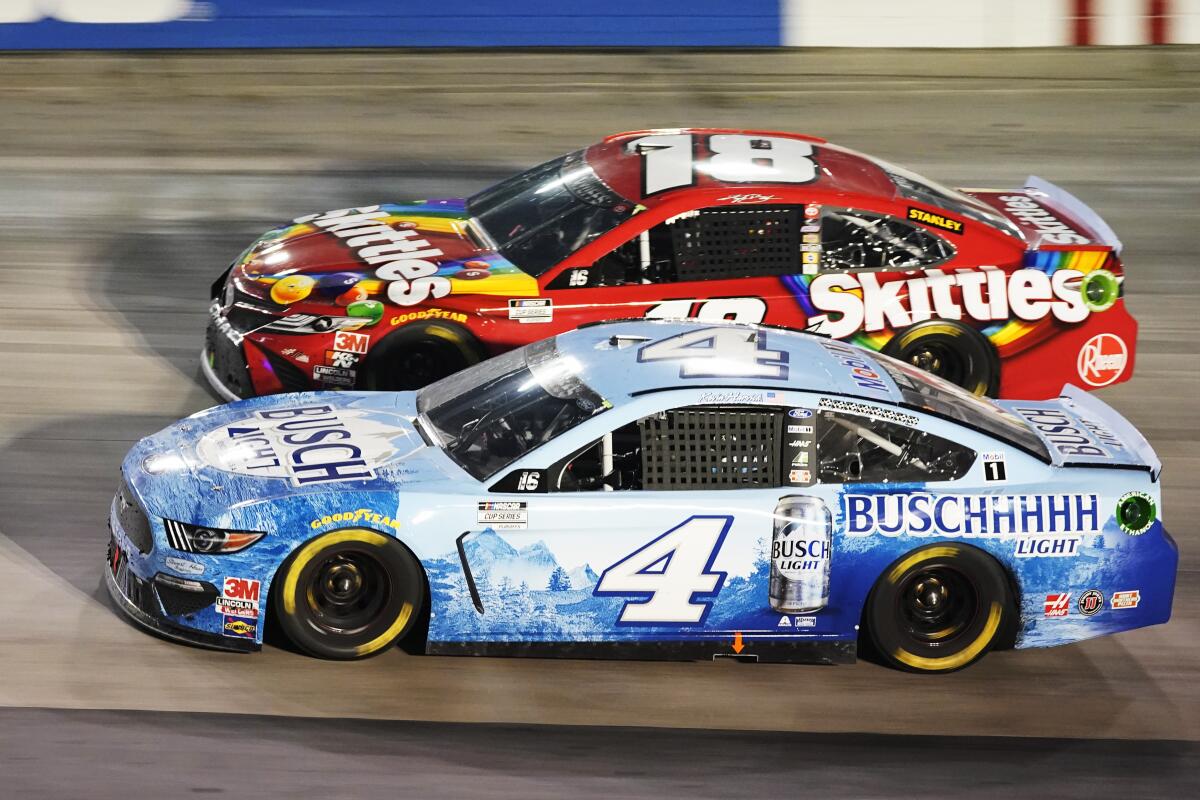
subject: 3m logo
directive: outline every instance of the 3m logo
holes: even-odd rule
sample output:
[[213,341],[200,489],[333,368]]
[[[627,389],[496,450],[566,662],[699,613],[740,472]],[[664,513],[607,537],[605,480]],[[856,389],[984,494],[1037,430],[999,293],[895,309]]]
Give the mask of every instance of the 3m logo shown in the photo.
[[334,350],[344,352],[362,355],[367,353],[369,346],[370,338],[369,334],[341,331],[335,334],[334,341]]
[[1140,590],[1128,590],[1122,591],[1114,592],[1110,600],[1110,605],[1112,609],[1131,609],[1136,608],[1140,602]]
[[1056,593],[1046,595],[1044,606],[1044,614],[1046,618],[1063,617],[1068,616],[1070,607],[1070,593]]
[[227,577],[224,583],[224,597],[250,601],[258,603],[260,595],[260,582],[255,580]]

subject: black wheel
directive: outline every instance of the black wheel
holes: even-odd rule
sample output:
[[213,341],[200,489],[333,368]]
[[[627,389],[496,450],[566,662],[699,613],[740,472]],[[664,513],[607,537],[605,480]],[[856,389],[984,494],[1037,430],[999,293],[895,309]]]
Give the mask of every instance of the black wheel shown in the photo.
[[930,320],[913,325],[896,335],[881,349],[884,354],[912,364],[955,384],[977,395],[995,396],[998,391],[1000,374],[999,358],[992,344],[976,329],[953,320]]
[[317,657],[340,660],[363,658],[382,652],[412,628],[425,600],[425,585],[420,564],[397,540],[369,529],[350,528],[326,533],[308,542],[291,555],[276,577],[271,601],[282,632],[299,648]]
[[891,565],[872,589],[864,618],[871,639],[880,657],[895,667],[914,672],[939,673],[961,669],[981,658],[1005,636],[1015,616],[1012,592],[1003,570],[990,556],[974,548],[953,544],[936,544],[916,550]]
[[415,390],[484,359],[487,354],[472,334],[464,328],[452,323],[436,322],[413,323],[390,334],[371,350],[363,366],[360,388],[371,390],[396,391]]

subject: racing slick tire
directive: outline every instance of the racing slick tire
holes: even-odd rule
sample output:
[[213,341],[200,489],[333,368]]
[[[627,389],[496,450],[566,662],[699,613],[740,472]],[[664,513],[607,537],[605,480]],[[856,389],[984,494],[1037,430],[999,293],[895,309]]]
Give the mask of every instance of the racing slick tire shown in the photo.
[[368,390],[399,391],[415,390],[482,360],[488,355],[477,339],[466,329],[456,324],[440,321],[414,323],[390,334],[372,349],[365,362],[359,388]]
[[890,665],[906,671],[922,673],[946,673],[969,666],[1004,641],[1016,619],[1014,595],[1007,577],[1000,565],[987,554],[975,548],[954,543],[942,543],[919,548],[891,564],[875,584],[868,599],[863,621],[877,655]]
[[912,364],[947,380],[977,395],[995,396],[999,389],[1000,368],[999,357],[992,343],[977,330],[965,324],[951,320],[928,320],[910,326],[894,336],[881,350],[884,354]]
[[289,557],[275,578],[272,594],[272,608],[281,630],[294,645],[311,655],[326,659],[345,660],[365,658],[382,652],[412,629],[425,602],[426,585],[420,564],[404,546],[391,537],[369,529],[350,528],[328,532],[305,543]]

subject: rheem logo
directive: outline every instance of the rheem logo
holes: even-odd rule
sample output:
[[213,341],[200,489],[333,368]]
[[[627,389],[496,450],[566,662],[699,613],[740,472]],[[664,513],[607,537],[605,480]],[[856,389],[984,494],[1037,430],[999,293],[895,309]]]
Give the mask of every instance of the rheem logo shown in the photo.
[[1123,340],[1117,336],[1106,332],[1094,336],[1086,342],[1079,352],[1077,359],[1077,371],[1082,380],[1094,387],[1103,387],[1116,381],[1124,370],[1128,359],[1128,350]]

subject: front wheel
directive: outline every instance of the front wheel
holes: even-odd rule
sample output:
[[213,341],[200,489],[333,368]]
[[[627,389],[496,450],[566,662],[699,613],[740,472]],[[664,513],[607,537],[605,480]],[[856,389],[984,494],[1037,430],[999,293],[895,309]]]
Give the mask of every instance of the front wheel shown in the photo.
[[359,388],[382,391],[404,391],[418,389],[480,361],[487,355],[477,339],[467,330],[458,325],[439,321],[413,323],[390,334],[372,349],[363,367]]
[[879,655],[893,666],[912,672],[939,673],[961,669],[983,657],[1003,635],[1014,617],[1012,592],[1003,570],[986,554],[974,548],[953,544],[936,544],[918,549],[894,563],[880,578],[871,592],[865,616],[868,631]]
[[273,583],[272,603],[282,631],[292,643],[309,654],[323,658],[341,660],[363,658],[380,653],[411,630],[424,601],[425,586],[420,565],[407,549],[390,537],[368,529],[351,528],[326,533],[306,543],[290,556]]
[[978,395],[996,396],[999,388],[999,359],[993,344],[974,328],[952,320],[930,320],[913,325],[896,335],[881,349],[884,354],[912,364]]

